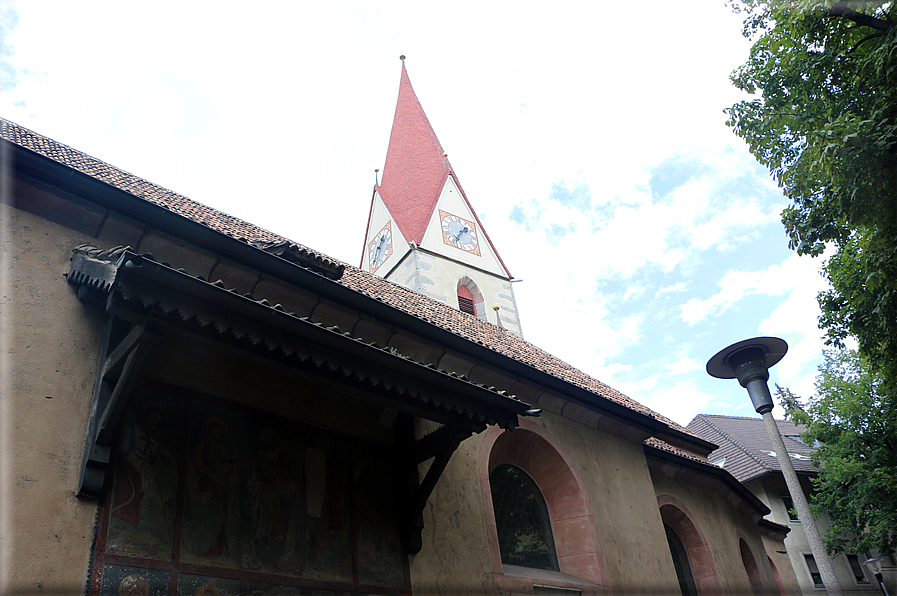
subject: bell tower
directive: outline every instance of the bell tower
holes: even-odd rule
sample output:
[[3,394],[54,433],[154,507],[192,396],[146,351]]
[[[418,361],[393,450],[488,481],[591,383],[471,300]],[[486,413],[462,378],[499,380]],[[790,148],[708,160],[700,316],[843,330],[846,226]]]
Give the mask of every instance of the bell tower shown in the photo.
[[518,335],[522,335],[512,282],[513,278],[493,245],[465,193],[412,88],[403,58],[398,99],[382,179],[374,186],[361,264],[362,269],[440,301],[482,320],[499,325]]

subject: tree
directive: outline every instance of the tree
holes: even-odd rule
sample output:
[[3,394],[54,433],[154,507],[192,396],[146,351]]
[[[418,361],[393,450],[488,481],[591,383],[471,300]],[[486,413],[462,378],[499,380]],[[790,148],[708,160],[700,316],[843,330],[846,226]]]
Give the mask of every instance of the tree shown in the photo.
[[881,394],[882,378],[853,350],[826,350],[816,381],[816,395],[804,406],[789,390],[777,386],[777,393],[789,419],[808,428],[801,438],[810,445],[820,441],[812,460],[819,469],[818,477],[812,480],[815,490],[811,506],[817,514],[825,511],[833,522],[824,539],[830,552],[864,552],[874,547],[883,554],[897,550],[897,445],[897,406],[893,394]]
[[897,380],[897,18],[897,2],[842,0],[802,0],[787,2],[756,0],[732,0],[734,10],[745,13],[744,35],[755,40],[748,61],[731,75],[735,86],[759,97],[739,102],[727,110],[728,124],[743,138],[757,159],[767,166],[791,202],[782,215],[790,246],[802,255],[820,256],[829,246],[834,252],[822,266],[832,288],[818,296],[822,312],[820,322],[828,344],[843,348],[845,338],[856,338],[860,352],[876,370],[881,369],[888,385]]

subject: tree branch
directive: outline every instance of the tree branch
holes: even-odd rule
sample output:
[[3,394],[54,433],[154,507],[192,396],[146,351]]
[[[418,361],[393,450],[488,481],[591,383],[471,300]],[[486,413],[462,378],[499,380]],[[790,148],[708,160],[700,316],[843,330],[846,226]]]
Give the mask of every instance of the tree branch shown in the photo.
[[884,32],[878,32],[869,35],[865,37],[851,47],[847,52],[847,54],[853,53],[858,47],[867,41],[884,36]]
[[843,17],[860,25],[870,27],[878,30],[884,32],[888,31],[892,25],[888,21],[855,11],[848,4],[847,0],[842,0],[837,2],[826,12],[826,16],[835,17]]

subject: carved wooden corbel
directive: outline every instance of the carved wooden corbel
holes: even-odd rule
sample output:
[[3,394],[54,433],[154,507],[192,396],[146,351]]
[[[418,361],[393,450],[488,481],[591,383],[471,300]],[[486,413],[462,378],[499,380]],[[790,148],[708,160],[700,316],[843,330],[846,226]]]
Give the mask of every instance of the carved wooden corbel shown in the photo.
[[145,361],[152,348],[161,338],[164,332],[164,324],[147,317],[136,323],[131,323],[111,313],[107,319],[97,375],[95,383],[77,493],[82,498],[100,498],[111,453],[113,434]]

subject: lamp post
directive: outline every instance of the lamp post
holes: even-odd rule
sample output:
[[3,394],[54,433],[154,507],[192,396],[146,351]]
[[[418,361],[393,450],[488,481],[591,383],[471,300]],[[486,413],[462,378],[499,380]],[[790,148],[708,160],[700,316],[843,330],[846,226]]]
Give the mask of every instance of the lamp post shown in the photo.
[[874,576],[878,582],[881,590],[885,596],[889,596],[889,595],[883,581],[881,558],[875,557],[865,560],[863,564]]
[[780,338],[768,337],[759,337],[735,343],[720,351],[707,362],[706,370],[712,377],[725,379],[737,378],[742,387],[746,388],[756,412],[761,414],[785,479],[786,484],[808,541],[827,593],[832,596],[839,596],[843,594],[832,565],[824,546],[815,521],[788,454],[779,430],[771,413],[774,406],[767,383],[769,376],[768,369],[780,361],[787,351],[787,343]]

